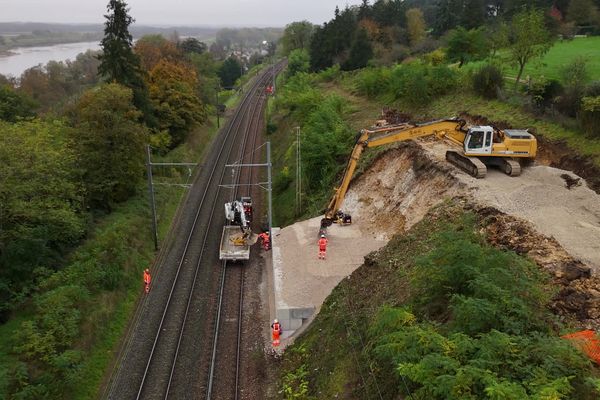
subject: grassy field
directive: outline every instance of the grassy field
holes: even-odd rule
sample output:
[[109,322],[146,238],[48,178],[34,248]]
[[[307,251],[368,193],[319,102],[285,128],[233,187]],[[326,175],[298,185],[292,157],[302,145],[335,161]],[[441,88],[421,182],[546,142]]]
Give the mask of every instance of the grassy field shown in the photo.
[[[600,37],[587,37],[585,38],[576,38],[570,41],[562,41],[556,42],[546,55],[541,59],[526,65],[524,72],[524,76],[538,77],[543,76],[547,78],[561,79],[561,69],[578,57],[583,57],[587,62],[590,81],[595,80],[600,80]],[[516,76],[518,71],[516,67],[510,70],[511,75]]]

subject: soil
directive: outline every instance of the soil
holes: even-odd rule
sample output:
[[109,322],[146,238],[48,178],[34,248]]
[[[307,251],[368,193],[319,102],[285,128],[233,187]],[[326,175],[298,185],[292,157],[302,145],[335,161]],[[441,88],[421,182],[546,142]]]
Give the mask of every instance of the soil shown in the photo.
[[389,238],[398,232],[405,231],[421,219],[432,207],[441,202],[459,199],[480,217],[482,231],[493,245],[514,251],[529,258],[550,274],[559,286],[559,291],[550,306],[557,314],[576,319],[581,326],[600,329],[600,196],[588,187],[587,182],[571,172],[542,165],[525,167],[520,177],[508,177],[498,170],[489,169],[486,179],[474,179],[445,161],[446,144],[435,139],[401,144],[378,156],[362,175],[354,179],[343,206],[343,210],[353,215],[353,222],[379,238]]

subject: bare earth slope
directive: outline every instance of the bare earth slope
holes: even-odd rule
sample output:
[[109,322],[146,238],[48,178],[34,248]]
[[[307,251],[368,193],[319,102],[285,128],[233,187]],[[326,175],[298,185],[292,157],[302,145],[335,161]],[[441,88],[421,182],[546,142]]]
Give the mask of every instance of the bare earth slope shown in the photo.
[[486,222],[483,226],[491,243],[529,257],[541,267],[549,271],[562,288],[552,304],[558,313],[576,317],[584,326],[600,328],[600,195],[589,189],[583,179],[569,189],[563,176],[567,174],[574,179],[579,178],[570,172],[545,166],[527,166],[520,177],[508,177],[498,170],[490,169],[485,179],[472,178],[445,161],[444,157],[447,146],[436,140],[401,144],[380,155],[362,175],[354,179],[342,209],[353,214],[353,223],[360,225],[361,230],[386,239],[418,222],[433,205],[452,198],[461,198],[467,208],[473,208]]

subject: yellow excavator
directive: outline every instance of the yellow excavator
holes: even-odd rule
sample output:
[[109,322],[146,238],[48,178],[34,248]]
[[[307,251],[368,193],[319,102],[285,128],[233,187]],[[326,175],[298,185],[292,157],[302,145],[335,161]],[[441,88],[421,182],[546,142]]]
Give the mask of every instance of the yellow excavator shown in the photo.
[[448,141],[458,149],[446,151],[446,160],[476,178],[484,178],[487,171],[486,165],[497,166],[509,176],[518,176],[521,172],[521,164],[515,159],[534,159],[537,152],[537,142],[535,137],[526,130],[516,129],[497,130],[490,126],[474,126],[466,127],[466,121],[459,119],[446,119],[415,125],[407,123],[392,125],[387,125],[384,121],[380,121],[370,129],[362,129],[357,138],[356,143],[348,161],[340,187],[336,188],[327,208],[321,226],[326,227],[334,223],[351,224],[351,216],[342,212],[340,208],[360,157],[365,148],[370,148],[392,143],[406,141],[422,137],[431,136]]

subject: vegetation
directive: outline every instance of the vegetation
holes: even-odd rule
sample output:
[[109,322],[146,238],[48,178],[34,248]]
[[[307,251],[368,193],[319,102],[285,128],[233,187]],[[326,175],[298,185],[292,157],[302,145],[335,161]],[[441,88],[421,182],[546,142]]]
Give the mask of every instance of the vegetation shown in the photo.
[[[153,258],[154,254],[148,222],[147,200],[143,188],[145,144],[151,143],[167,161],[196,160],[203,153],[215,131],[214,121],[207,116],[215,112],[220,61],[198,40],[170,41],[155,35],[141,38],[133,48],[128,26],[132,21],[124,1],[110,0],[102,62],[91,52],[80,55],[72,62],[53,62],[27,70],[17,82],[0,76],[0,157],[3,161],[0,171],[0,324],[0,398],[89,398],[97,396],[97,389],[139,295],[139,273]],[[179,189],[161,189],[157,194],[160,234],[164,236],[183,192]],[[165,179],[178,179],[180,174],[170,170]],[[136,92],[149,102],[136,103]],[[107,82],[100,83],[99,69]]]
[[590,361],[571,344],[560,338],[560,325],[546,307],[553,290],[548,277],[528,261],[512,253],[490,247],[478,232],[483,221],[451,202],[435,210],[408,232],[392,239],[388,245],[367,259],[367,263],[336,288],[326,301],[312,325],[285,353],[281,377],[281,388],[290,387],[290,376],[294,376],[297,389],[302,381],[308,382],[308,392],[304,398],[367,398],[377,394],[383,398],[450,399],[507,398],[511,399],[564,398],[590,399],[596,397]]

